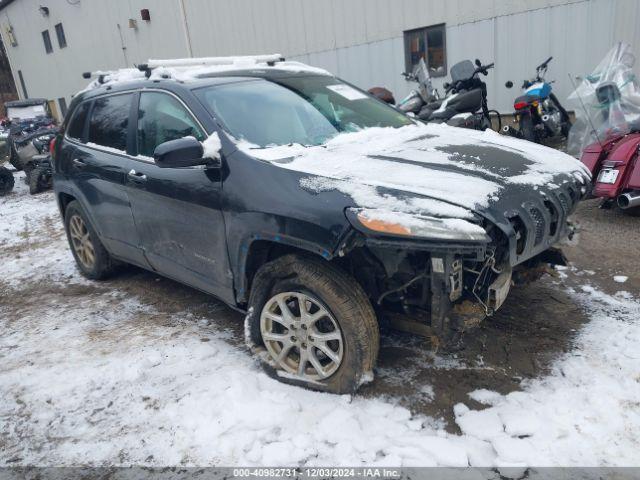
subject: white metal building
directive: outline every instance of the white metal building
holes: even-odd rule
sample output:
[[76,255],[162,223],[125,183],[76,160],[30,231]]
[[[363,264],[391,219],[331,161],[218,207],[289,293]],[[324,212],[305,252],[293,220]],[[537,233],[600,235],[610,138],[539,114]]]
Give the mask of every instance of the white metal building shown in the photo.
[[[73,93],[84,87],[87,81],[81,78],[81,72],[130,66],[154,58],[282,53],[286,58],[325,68],[361,87],[386,86],[399,98],[412,88],[400,75],[413,60],[424,54],[434,73],[445,72],[459,60],[480,58],[485,63],[495,62],[496,67],[487,78],[490,107],[505,112],[511,111],[513,98],[518,92],[504,88],[505,81],[512,79],[517,86],[534,72],[535,66],[550,56],[554,56],[547,78],[556,80],[554,87],[561,101],[572,91],[570,77],[590,72],[616,41],[627,41],[640,56],[640,0],[0,0],[0,29],[20,96],[52,98],[58,111],[64,111]],[[434,82],[440,86],[447,77],[437,77]]]

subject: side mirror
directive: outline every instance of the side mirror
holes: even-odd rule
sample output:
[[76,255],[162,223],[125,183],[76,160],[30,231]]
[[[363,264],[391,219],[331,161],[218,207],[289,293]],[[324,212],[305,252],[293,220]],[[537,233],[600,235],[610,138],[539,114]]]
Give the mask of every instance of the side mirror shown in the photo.
[[506,88],[510,89],[514,86],[513,82],[509,80],[509,81],[506,82],[505,85]]
[[203,146],[195,137],[185,137],[179,139],[168,141],[161,144],[156,147],[153,154],[155,163],[158,167],[165,168],[180,168],[207,164],[209,159],[203,159]]
[[443,88],[448,89],[450,87],[450,83],[448,82],[444,82],[443,84]]
[[478,67],[482,66],[481,61],[478,59],[475,60],[475,65]]

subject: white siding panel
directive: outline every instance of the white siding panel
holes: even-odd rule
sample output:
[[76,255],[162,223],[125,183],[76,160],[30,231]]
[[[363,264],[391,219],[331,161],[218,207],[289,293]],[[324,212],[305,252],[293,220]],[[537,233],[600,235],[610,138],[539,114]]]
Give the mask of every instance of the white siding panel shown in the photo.
[[[327,69],[364,88],[379,85],[388,87],[399,99],[414,86],[399,75],[404,69],[403,31],[445,22],[447,26],[447,67],[460,60],[480,58],[484,62],[495,61],[496,67],[487,78],[490,106],[509,111],[523,79],[533,75],[535,66],[550,55],[554,56],[547,78],[556,80],[554,89],[562,101],[573,88],[568,77],[590,72],[616,40],[631,41],[640,59],[640,0],[184,0],[193,52],[196,56],[231,55],[278,52]],[[22,70],[30,96],[68,97],[87,83],[79,76],[82,71],[122,67],[154,58],[187,57],[186,39],[179,0],[84,0],[75,6],[63,1],[52,3],[50,17],[44,17],[37,12],[42,0],[16,0],[4,9],[0,18],[2,36],[11,22],[20,45],[6,48],[16,76]],[[57,22],[63,22],[68,43],[67,49],[58,49],[54,28]],[[49,29],[54,48],[54,54],[45,55],[40,31]],[[150,8],[151,22],[145,22],[139,18],[141,8]],[[510,91],[503,86],[506,80],[513,80],[517,88]],[[138,29],[128,28],[128,18],[137,19]],[[445,79],[434,81],[440,88]]]

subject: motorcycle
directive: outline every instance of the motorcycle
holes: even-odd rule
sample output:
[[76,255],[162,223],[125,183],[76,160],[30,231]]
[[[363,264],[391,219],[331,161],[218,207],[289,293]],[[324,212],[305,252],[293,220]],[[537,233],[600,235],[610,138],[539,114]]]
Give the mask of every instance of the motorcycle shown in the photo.
[[568,149],[570,153],[579,154],[581,160],[590,170],[594,179],[592,195],[603,199],[602,208],[609,208],[616,204],[625,212],[633,214],[640,214],[640,161],[639,157],[640,141],[640,85],[633,71],[635,60],[629,45],[618,43],[607,55],[594,72],[583,80],[569,97],[570,101],[576,102],[576,122],[569,136]]
[[[428,69],[422,58],[411,73],[406,72],[402,73],[407,81],[418,83],[418,88],[413,90],[394,107],[405,113],[412,114],[420,119],[422,109],[428,105],[438,101],[439,97],[437,90],[433,88]],[[380,87],[373,87],[367,91],[386,103],[393,105],[396,103],[393,95],[388,89]]]
[[[501,128],[501,116],[496,110],[489,110],[487,100],[487,86],[479,77],[479,73],[487,77],[489,69],[493,68],[495,64],[483,65],[477,58],[474,65],[469,59],[456,64],[450,69],[451,83],[444,83],[446,97],[440,102],[436,102],[422,109],[420,118],[429,123],[446,123],[452,126],[481,130],[492,129],[491,112],[495,115]],[[427,112],[429,106],[431,110]]]
[[[563,136],[567,137],[572,124],[569,115],[552,91],[552,81],[548,82],[544,79],[549,63],[554,57],[550,57],[536,68],[536,74],[534,78],[529,80],[524,80],[522,87],[524,94],[516,98],[514,102],[514,121],[520,125],[518,131],[510,126],[506,126],[502,129],[502,133],[534,142],[541,143],[544,139]],[[505,85],[509,89],[513,87],[513,81],[507,81]]]
[[[491,116],[492,112],[498,120],[499,130],[501,126],[501,117],[497,111],[488,109],[486,84],[479,78],[479,74],[488,75],[488,70],[494,67],[493,63],[489,65],[482,65],[480,60],[476,60],[475,65],[469,59],[456,64],[450,69],[451,83],[444,83],[446,98],[440,99],[437,90],[433,88],[426,64],[422,59],[411,74],[402,73],[408,80],[417,82],[419,86],[418,90],[414,90],[395,107],[406,113],[412,114],[423,122],[430,123],[446,123],[452,126],[482,130],[492,127]],[[387,89],[375,87],[368,91],[386,103],[393,103],[393,96]]]

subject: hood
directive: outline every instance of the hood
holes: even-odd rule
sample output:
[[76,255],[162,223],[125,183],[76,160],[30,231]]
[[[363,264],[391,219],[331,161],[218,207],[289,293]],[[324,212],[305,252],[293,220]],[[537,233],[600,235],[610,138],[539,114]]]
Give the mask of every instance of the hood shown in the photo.
[[490,210],[506,210],[515,200],[519,204],[568,183],[589,183],[590,173],[584,165],[572,157],[556,150],[526,141],[500,135],[492,131],[483,132],[433,124],[420,124],[398,128],[371,128],[358,132],[338,135],[324,145],[308,147],[297,145],[260,148],[241,142],[238,147],[253,157],[271,162],[274,166],[309,174],[300,181],[304,188],[318,190],[337,189],[351,196],[357,206],[409,213],[418,213],[435,216],[465,218],[473,211],[484,215]]

